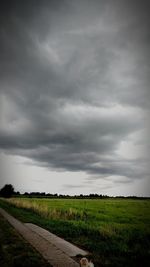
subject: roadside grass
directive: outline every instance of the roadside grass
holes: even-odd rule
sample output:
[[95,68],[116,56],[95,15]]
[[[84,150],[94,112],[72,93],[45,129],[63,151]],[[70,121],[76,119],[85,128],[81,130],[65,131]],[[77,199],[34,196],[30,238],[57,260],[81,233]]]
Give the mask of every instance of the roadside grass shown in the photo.
[[117,267],[130,266],[142,267],[148,265],[150,258],[150,200],[144,200],[113,199],[97,200],[59,199],[13,198],[4,202],[2,199],[0,202],[1,206],[19,219],[25,222],[31,222],[43,227],[56,234],[70,241],[87,250],[93,254],[94,262],[96,267],[102,266]]
[[25,266],[32,267],[50,267],[51,265],[49,264],[29,245],[16,231],[1,215],[0,217],[0,266],[3,267],[27,267]]

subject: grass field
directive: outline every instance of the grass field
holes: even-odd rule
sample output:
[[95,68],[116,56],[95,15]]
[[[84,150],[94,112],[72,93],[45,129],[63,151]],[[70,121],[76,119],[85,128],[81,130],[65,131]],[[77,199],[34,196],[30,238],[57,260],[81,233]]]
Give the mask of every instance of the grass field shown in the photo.
[[120,267],[137,266],[139,267],[148,266],[150,258],[150,200],[114,199],[97,200],[73,199],[52,199],[20,198],[12,198],[6,201],[8,202],[1,201],[1,205],[11,213],[23,221],[35,223],[82,247],[90,251],[93,255],[94,262],[96,267],[103,266]]

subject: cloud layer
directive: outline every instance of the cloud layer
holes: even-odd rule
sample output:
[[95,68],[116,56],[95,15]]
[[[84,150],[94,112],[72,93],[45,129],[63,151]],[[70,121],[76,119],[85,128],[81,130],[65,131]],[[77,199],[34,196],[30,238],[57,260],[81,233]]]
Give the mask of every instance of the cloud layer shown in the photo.
[[149,110],[149,60],[148,62],[150,40],[149,35],[149,1],[112,1],[32,1],[2,1],[1,7],[0,32],[0,89],[1,101],[0,106],[1,110],[0,149],[6,153],[23,156],[32,159],[37,165],[56,170],[83,171],[89,174],[92,179],[97,179],[101,177],[115,176],[122,177],[122,182],[148,176],[147,155],[140,154],[130,157],[130,152],[122,155],[118,152],[122,142],[131,142],[135,149],[147,145],[145,135],[148,131],[147,121]]

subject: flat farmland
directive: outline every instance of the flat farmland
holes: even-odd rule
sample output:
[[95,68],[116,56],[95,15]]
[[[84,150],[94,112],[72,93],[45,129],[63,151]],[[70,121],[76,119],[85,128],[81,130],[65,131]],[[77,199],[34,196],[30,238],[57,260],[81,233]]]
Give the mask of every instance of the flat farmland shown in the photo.
[[23,198],[12,198],[7,200],[1,200],[0,205],[22,221],[35,223],[68,240],[87,250],[92,253],[94,262],[96,267],[101,266],[147,266],[150,259],[150,200],[130,199],[118,199],[114,198],[110,199],[73,199]]

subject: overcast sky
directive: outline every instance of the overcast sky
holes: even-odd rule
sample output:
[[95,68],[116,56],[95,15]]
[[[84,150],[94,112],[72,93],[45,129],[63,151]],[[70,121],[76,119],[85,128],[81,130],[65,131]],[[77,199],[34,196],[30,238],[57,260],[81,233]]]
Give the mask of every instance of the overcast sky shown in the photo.
[[5,1],[0,2],[0,159],[0,187],[7,183],[13,184],[16,190],[23,192],[28,191],[36,191],[63,194],[84,194],[95,193],[113,195],[127,195],[150,196],[149,139],[149,104],[150,38],[150,27],[149,18],[150,6],[149,1],[127,0],[47,0]]

